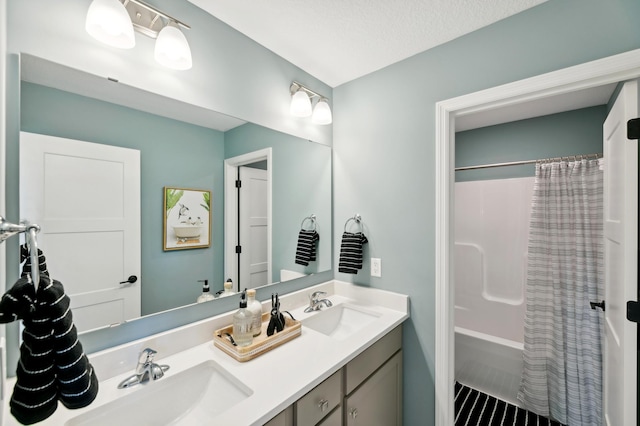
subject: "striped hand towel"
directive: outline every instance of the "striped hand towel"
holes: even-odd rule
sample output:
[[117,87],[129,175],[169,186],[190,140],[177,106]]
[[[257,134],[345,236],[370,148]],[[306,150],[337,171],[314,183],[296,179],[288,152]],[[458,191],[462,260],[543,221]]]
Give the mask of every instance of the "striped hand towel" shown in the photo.
[[92,367],[88,360],[78,339],[76,330],[69,307],[70,301],[60,282],[51,279],[45,274],[46,268],[43,255],[39,252],[41,274],[37,294],[26,267],[30,260],[28,256],[22,276],[0,300],[0,322],[5,323],[20,319],[24,322],[23,342],[20,348],[20,358],[16,372],[17,381],[10,402],[11,412],[17,420],[24,424],[32,424],[48,418],[57,408],[58,401],[62,402],[66,407],[72,409],[86,407],[96,398],[98,390],[98,380]]
[[363,232],[352,233],[344,231],[342,238],[341,249],[339,259],[339,272],[353,274],[357,274],[358,270],[362,269],[363,255],[363,244],[369,242]]
[[296,252],[295,263],[301,265],[308,266],[310,261],[316,261],[316,247],[320,237],[318,233],[314,230],[306,230],[302,229],[299,233]]

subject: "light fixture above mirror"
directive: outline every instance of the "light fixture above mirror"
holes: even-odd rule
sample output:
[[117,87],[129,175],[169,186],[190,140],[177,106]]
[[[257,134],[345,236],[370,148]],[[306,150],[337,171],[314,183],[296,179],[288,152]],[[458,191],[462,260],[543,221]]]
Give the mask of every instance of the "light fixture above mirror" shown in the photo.
[[[295,81],[290,86],[291,99],[290,112],[293,116],[302,118],[311,116],[314,124],[326,125],[332,123],[332,113],[327,98],[299,83]],[[312,108],[312,102],[313,98],[318,98],[315,107]]]
[[113,47],[127,49],[135,46],[134,30],[156,40],[154,55],[156,61],[166,67],[181,70],[191,69],[192,65],[191,51],[187,39],[179,27],[190,29],[188,25],[140,0],[93,0],[87,13],[85,28],[90,35],[100,41]]

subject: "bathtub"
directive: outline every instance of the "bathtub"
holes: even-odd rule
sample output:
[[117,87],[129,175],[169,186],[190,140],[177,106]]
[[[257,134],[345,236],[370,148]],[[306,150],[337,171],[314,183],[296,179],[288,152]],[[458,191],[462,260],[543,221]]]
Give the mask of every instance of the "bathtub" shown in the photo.
[[458,382],[520,407],[517,396],[523,364],[522,353],[524,344],[459,327],[455,327],[455,377]]

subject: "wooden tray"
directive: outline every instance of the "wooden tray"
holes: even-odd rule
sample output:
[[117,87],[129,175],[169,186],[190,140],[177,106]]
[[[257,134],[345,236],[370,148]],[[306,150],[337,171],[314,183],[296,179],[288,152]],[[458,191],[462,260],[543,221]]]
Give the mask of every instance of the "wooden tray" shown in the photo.
[[277,332],[268,337],[266,332],[271,314],[268,312],[262,314],[262,330],[260,335],[253,338],[253,342],[249,345],[244,347],[234,346],[229,339],[226,333],[232,334],[233,326],[231,325],[215,331],[214,338],[214,345],[240,362],[245,362],[255,358],[301,335],[301,325],[300,321],[294,320],[285,315],[285,327],[281,332]]

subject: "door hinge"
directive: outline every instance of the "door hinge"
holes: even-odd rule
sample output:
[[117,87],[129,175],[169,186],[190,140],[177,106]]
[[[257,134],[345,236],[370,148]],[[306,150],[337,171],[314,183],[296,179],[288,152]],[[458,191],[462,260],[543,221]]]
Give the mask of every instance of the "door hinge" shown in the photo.
[[241,188],[241,180],[236,180],[235,183],[235,187],[237,188]]
[[631,140],[639,140],[640,138],[640,118],[634,118],[636,119],[632,119],[627,122],[627,138]]
[[628,301],[627,304],[627,320],[638,323],[639,321],[640,323],[640,303],[636,301]]
[[242,252],[242,247],[239,245],[238,244],[235,248],[235,253],[237,254],[241,254]]

